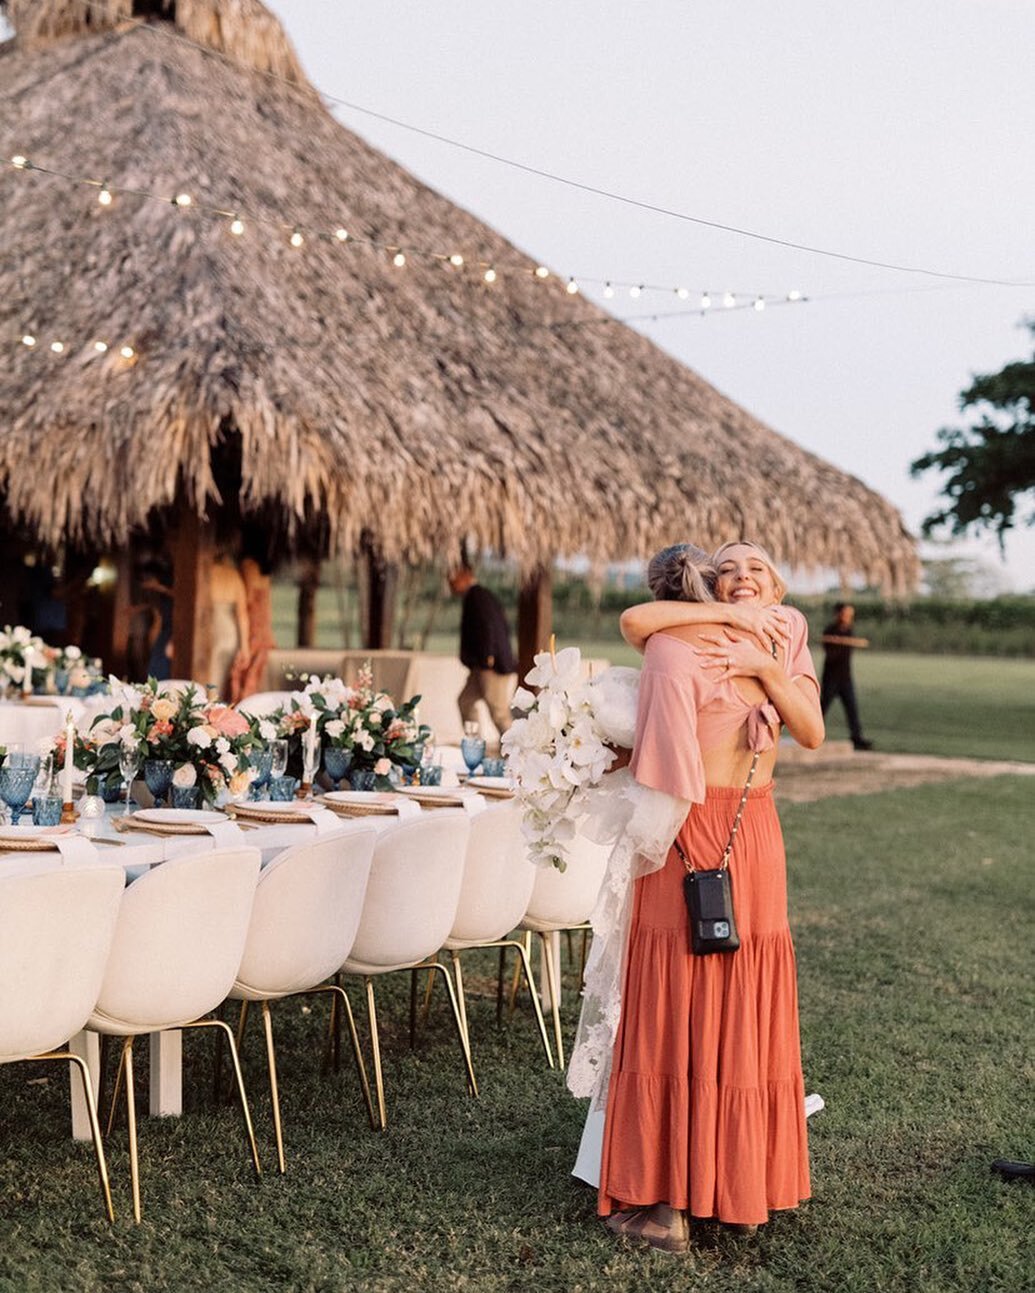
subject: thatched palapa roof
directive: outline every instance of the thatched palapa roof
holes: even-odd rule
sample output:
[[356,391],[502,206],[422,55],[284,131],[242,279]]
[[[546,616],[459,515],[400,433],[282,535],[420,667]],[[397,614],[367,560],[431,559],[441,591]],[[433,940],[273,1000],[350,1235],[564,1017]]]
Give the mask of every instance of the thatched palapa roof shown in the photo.
[[[532,275],[536,263],[339,125],[306,83],[282,29],[257,0],[7,0],[17,37],[0,48],[0,156],[20,154],[49,169],[110,182],[116,201],[106,210],[93,189],[34,171],[0,171],[0,311],[6,341],[26,330],[67,339],[63,356],[8,344],[0,369],[0,484],[10,511],[51,543],[86,537],[120,543],[150,515],[183,499],[201,512],[218,498],[217,460],[230,449],[240,455],[242,507],[276,503],[300,528],[325,515],[333,550],[354,549],[366,529],[388,557],[429,558],[466,536],[533,566],[563,552],[620,559],[686,536],[706,546],[743,534],[757,536],[792,566],[829,566],[900,591],[916,581],[916,552],[896,510],[872,490],[772,431],[635,332],[602,320],[596,306]],[[250,224],[235,238],[227,222],[129,194],[132,189],[171,195],[186,189],[199,202],[329,233],[340,225],[376,243],[451,250],[499,267],[499,281],[428,258],[411,257],[401,270],[383,248],[309,237],[301,250],[290,246],[284,230]],[[132,364],[92,349],[96,336],[129,341],[139,354]]]

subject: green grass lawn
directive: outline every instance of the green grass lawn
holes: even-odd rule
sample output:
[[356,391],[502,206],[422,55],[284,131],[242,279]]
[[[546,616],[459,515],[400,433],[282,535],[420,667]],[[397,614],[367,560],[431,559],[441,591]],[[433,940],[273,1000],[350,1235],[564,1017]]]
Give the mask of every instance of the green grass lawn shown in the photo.
[[[286,1003],[278,1017],[289,1173],[257,1182],[251,1176],[233,1108],[210,1108],[210,1041],[188,1037],[187,1117],[141,1123],[144,1224],[131,1225],[124,1130],[113,1135],[110,1153],[119,1219],[112,1230],[101,1219],[89,1153],[66,1138],[66,1081],[55,1067],[0,1067],[0,1289],[14,1293],[61,1290],[487,1290],[704,1290],[708,1293],[964,1293],[1031,1289],[1035,1194],[1027,1185],[1000,1183],[987,1170],[992,1157],[1035,1154],[1033,1114],[1030,842],[1017,824],[1030,815],[1031,787],[1026,778],[943,784],[785,807],[807,1086],[824,1094],[828,1107],[810,1122],[814,1198],[797,1212],[778,1215],[755,1239],[707,1232],[686,1258],[623,1248],[594,1221],[594,1195],[569,1177],[584,1110],[542,1064],[529,1017],[497,1033],[488,994],[470,1003],[482,1098],[468,1099],[440,1003],[415,1053],[405,1044],[406,982],[401,975],[385,995],[385,1043],[390,1125],[384,1136],[369,1132],[350,1072],[320,1080],[317,1051],[323,1014]],[[274,1162],[258,1035],[250,1033],[245,1056],[266,1166]],[[475,991],[490,993],[492,959],[470,968]],[[569,979],[567,1025],[573,1028],[575,1007]]]

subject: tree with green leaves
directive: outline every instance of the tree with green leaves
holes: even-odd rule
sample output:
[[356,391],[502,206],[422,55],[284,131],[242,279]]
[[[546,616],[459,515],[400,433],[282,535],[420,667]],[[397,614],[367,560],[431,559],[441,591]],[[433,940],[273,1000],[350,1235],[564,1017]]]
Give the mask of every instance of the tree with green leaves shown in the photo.
[[[960,397],[960,410],[978,409],[980,418],[969,427],[941,429],[937,437],[942,447],[924,454],[910,465],[914,477],[933,469],[950,474],[939,492],[950,501],[925,519],[922,528],[925,536],[945,527],[956,536],[973,527],[994,531],[1002,548],[1006,533],[1014,526],[1020,504],[1035,500],[1035,353],[1031,360],[1010,363],[997,373],[977,376]],[[1028,524],[1035,524],[1035,507],[1022,519]],[[1035,338],[1035,320],[1025,324]]]

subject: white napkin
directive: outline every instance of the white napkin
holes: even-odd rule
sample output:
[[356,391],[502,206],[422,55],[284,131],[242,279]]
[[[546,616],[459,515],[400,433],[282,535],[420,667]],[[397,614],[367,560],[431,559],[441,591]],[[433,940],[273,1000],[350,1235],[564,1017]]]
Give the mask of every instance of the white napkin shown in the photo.
[[465,811],[471,816],[474,816],[486,809],[487,805],[485,798],[480,794],[472,792],[465,792],[460,795]]
[[97,848],[86,837],[70,834],[62,837],[55,837],[53,841],[62,857],[62,864],[72,864],[79,865],[97,860],[98,856]]
[[394,802],[399,819],[413,818],[420,815],[421,811],[421,806],[415,801],[404,798],[400,796]]
[[234,847],[248,843],[245,834],[235,821],[228,821],[209,824],[205,824],[205,829],[213,838],[218,847]]
[[299,815],[310,819],[316,827],[317,834],[321,835],[341,828],[341,821],[337,815],[321,805],[307,805],[300,811]]

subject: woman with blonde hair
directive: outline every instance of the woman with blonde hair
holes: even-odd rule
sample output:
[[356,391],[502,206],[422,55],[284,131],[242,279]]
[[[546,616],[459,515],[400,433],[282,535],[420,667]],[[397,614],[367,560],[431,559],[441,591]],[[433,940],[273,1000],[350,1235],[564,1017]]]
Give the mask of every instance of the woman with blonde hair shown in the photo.
[[[770,1210],[793,1208],[810,1193],[798,1026],[795,960],[787,918],[785,853],[772,795],[772,775],[781,727],[808,749],[820,745],[824,732],[815,671],[807,648],[804,616],[778,605],[785,589],[768,555],[754,543],[726,543],[711,559],[685,544],[666,549],[652,560],[648,576],[657,601],[624,612],[621,629],[631,643],[645,649],[631,771],[636,782],[692,805],[661,867],[636,880],[617,1030],[608,1085],[597,1209],[612,1232],[674,1252],[688,1248],[690,1218],[710,1219],[750,1229],[767,1220]],[[736,819],[729,862],[739,949],[702,955],[691,950],[684,882],[688,869],[715,869],[724,855]]]

